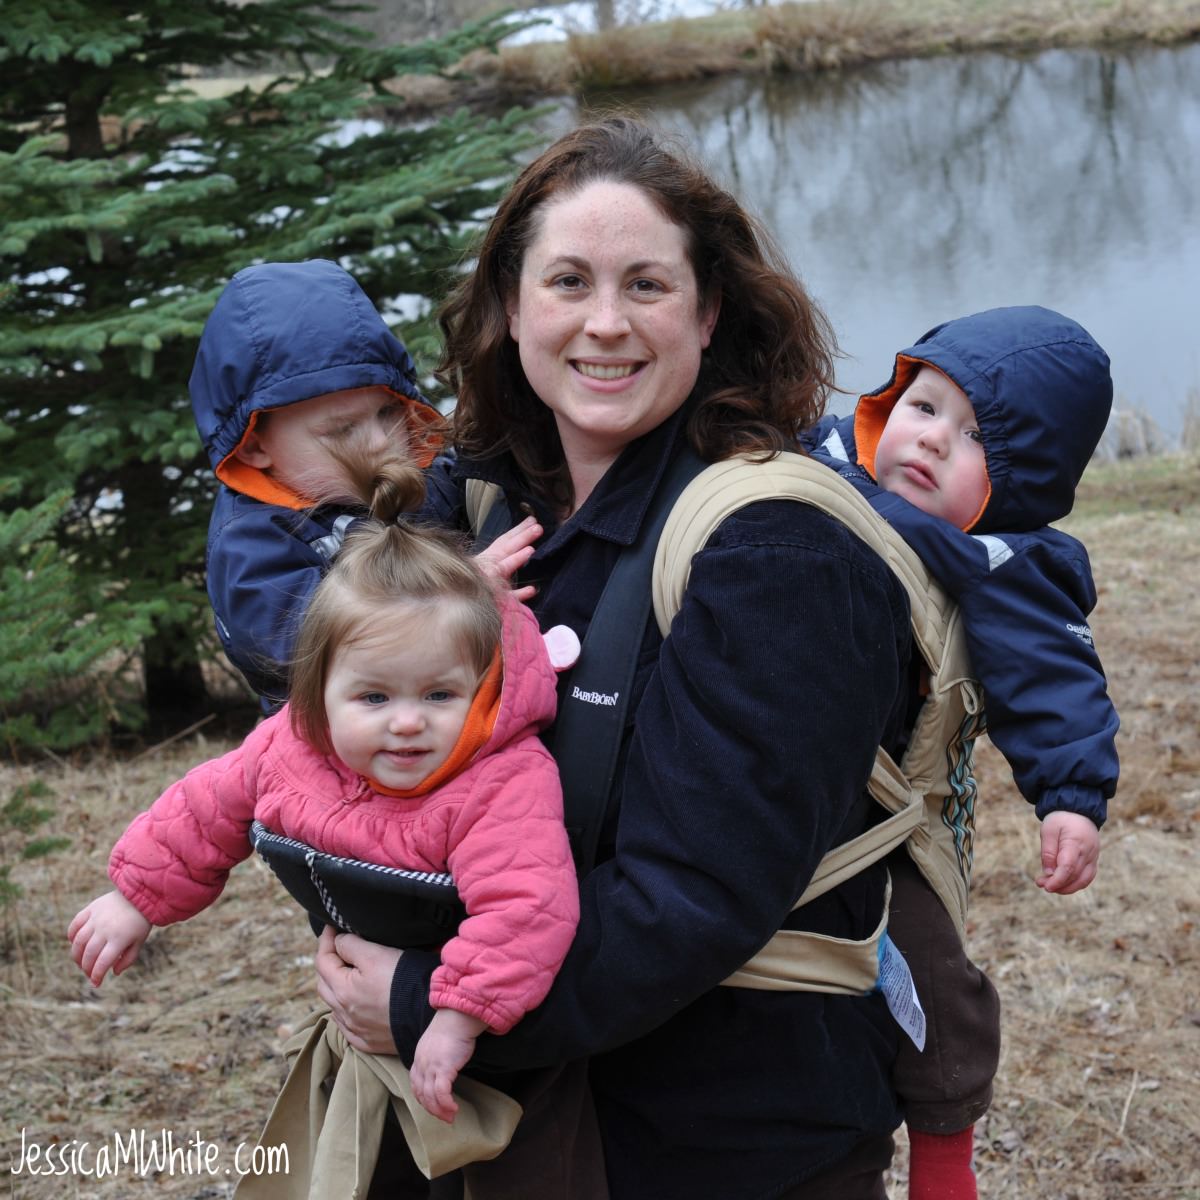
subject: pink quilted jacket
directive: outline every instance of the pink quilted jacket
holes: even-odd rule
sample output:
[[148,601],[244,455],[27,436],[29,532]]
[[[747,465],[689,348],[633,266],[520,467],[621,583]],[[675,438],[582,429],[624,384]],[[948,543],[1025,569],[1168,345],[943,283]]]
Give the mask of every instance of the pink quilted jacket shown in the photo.
[[164,925],[190,917],[214,901],[223,889],[230,868],[252,852],[247,833],[252,820],[330,853],[418,870],[451,871],[469,915],[443,950],[431,987],[430,1004],[474,1015],[502,1034],[543,999],[570,945],[578,919],[578,889],[563,823],[561,791],[555,764],[535,734],[554,718],[555,676],[532,613],[515,602],[505,606],[502,648],[504,671],[499,712],[491,737],[465,770],[437,791],[411,800],[384,796],[334,756],[323,756],[291,733],[287,708],[260,724],[236,750],[193,769],[133,822],[115,847],[108,871],[115,885],[153,924]]

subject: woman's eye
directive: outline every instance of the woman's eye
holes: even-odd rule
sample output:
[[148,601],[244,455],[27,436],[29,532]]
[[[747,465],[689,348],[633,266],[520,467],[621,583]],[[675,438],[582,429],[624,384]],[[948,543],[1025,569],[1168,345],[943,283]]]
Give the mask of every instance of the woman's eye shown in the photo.
[[644,278],[639,278],[632,282],[631,287],[634,292],[639,295],[654,295],[663,291],[663,286],[655,280]]
[[570,292],[582,290],[586,285],[584,279],[580,276],[576,274],[565,274],[557,277],[554,281],[554,285],[560,289]]

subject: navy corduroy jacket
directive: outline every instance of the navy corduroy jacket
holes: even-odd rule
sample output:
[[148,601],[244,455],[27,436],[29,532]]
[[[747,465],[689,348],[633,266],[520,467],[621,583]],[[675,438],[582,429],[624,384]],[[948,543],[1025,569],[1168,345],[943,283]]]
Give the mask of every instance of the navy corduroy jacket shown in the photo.
[[[872,868],[793,915],[787,915],[825,851],[861,831],[877,814],[864,789],[877,746],[897,738],[904,722],[910,637],[907,597],[882,561],[838,523],[808,506],[779,500],[750,506],[724,522],[696,559],[682,605],[665,642],[652,621],[636,632],[641,649],[615,799],[594,870],[581,881],[581,922],[574,944],[546,1001],[504,1037],[482,1037],[471,1069],[483,1075],[588,1057],[614,1200],[764,1199],[837,1163],[862,1136],[892,1131],[901,1119],[889,1079],[897,1032],[881,998],[717,987],[786,923],[842,937],[866,937],[879,921],[885,882],[883,866]],[[532,604],[544,626],[562,623],[582,636],[621,548],[634,542],[658,478],[683,441],[683,411],[624,451],[577,514],[560,527],[524,489],[507,461],[478,464],[440,460],[430,473],[428,513],[443,523],[464,525],[464,480],[473,475],[502,485],[515,521],[528,501],[548,531],[520,579],[540,589]],[[392,1025],[398,1048],[406,1058],[431,1015],[426,999],[433,955],[405,952],[392,982]]]

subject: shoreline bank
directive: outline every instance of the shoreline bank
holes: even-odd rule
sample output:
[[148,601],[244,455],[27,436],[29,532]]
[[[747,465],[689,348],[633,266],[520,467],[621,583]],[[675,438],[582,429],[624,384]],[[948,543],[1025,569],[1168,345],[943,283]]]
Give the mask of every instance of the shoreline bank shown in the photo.
[[440,108],[464,103],[476,107],[522,103],[542,99],[670,85],[730,74],[801,73],[835,71],[890,60],[988,52],[1030,54],[1057,48],[1117,48],[1184,44],[1200,38],[1200,6],[1190,0],[1050,0],[1039,4],[1021,0],[813,0],[619,28],[552,41],[500,47],[496,53],[476,52],[444,76],[397,79],[394,89],[416,108]]

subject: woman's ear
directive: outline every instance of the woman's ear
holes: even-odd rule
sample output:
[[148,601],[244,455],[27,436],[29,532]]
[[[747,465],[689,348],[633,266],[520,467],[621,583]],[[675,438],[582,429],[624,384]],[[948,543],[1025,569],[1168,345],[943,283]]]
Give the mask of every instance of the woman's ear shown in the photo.
[[249,466],[264,470],[270,468],[272,464],[272,458],[262,445],[259,434],[252,430],[246,434],[233,453],[235,458]]
[[510,336],[514,342],[519,342],[519,297],[516,292],[505,298],[504,304]]
[[706,298],[700,314],[700,337],[702,349],[707,349],[720,314],[722,294],[718,288],[714,288]]

